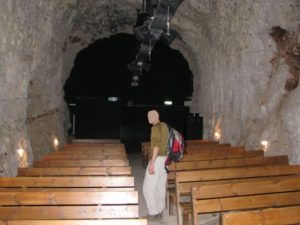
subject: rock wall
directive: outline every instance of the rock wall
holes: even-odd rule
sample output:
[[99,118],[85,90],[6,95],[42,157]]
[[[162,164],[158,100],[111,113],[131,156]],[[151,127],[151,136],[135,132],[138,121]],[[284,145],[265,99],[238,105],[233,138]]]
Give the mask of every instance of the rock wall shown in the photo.
[[300,111],[299,98],[299,87],[291,91],[286,91],[284,87],[287,79],[291,77],[285,62],[281,59],[279,67],[275,69],[270,62],[277,52],[276,45],[270,34],[272,26],[280,26],[289,31],[297,31],[300,20],[300,4],[299,0],[274,1],[248,0],[244,1],[210,0],[191,0],[183,2],[172,22],[182,37],[181,43],[188,46],[195,57],[188,62],[198,66],[193,69],[194,77],[194,91],[192,103],[192,112],[201,114],[204,118],[204,132],[205,138],[214,139],[214,134],[218,129],[221,134],[221,142],[229,142],[234,145],[246,145],[247,149],[262,148],[261,143],[262,139],[268,141],[265,154],[288,154],[291,162],[300,163],[299,152],[300,117],[296,114]]
[[53,135],[63,144],[65,139],[64,125],[65,113],[62,113],[64,103],[63,99],[62,66],[63,59],[62,54],[63,43],[66,38],[66,32],[71,25],[62,22],[68,20],[71,16],[70,5],[74,4],[74,1],[42,1],[30,0],[26,1],[18,0],[2,0],[0,10],[1,17],[0,22],[1,35],[0,44],[0,136],[0,151],[1,159],[0,170],[1,176],[15,176],[19,165],[20,155],[26,162],[19,166],[26,166],[31,164],[33,158],[37,159],[41,156],[40,151],[47,152],[54,149],[53,142]]

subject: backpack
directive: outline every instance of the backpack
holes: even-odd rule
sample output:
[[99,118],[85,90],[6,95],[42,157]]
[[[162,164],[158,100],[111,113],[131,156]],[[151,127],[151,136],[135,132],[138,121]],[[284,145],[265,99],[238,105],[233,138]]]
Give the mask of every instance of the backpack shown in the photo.
[[176,162],[180,161],[183,157],[185,152],[185,141],[181,133],[179,132],[175,129],[171,127],[169,127],[169,135],[167,143],[167,158],[165,162],[165,168],[167,172],[169,172],[167,168],[168,165],[170,165],[172,161]]

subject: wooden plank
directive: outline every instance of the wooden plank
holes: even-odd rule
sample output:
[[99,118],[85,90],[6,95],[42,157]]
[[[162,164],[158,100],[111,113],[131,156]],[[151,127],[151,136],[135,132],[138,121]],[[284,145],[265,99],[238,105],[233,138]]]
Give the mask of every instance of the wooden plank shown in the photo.
[[234,147],[229,144],[201,144],[199,145],[187,145],[185,148],[188,153],[192,152],[193,151],[197,151],[214,150],[218,150],[224,148],[229,148]]
[[300,224],[300,206],[285,207],[281,207],[265,209],[249,211],[235,212],[230,212],[222,214],[222,219],[223,225],[241,225],[239,224],[248,225],[258,224],[271,225],[281,225],[296,224]]
[[147,220],[145,219],[110,219],[108,220],[5,220],[0,221],[0,225],[147,225]]
[[11,187],[51,187],[134,187],[134,177],[130,176],[121,176],[91,177],[83,176],[77,177],[74,176],[70,177],[1,177],[0,187],[4,188]]
[[128,191],[133,191],[136,189],[133,187],[93,187],[95,188],[85,187],[80,188],[74,187],[58,187],[60,188],[54,187],[45,187],[47,188],[39,187],[12,187],[8,188],[0,188],[0,192],[35,192],[40,191],[47,192],[51,191],[60,192],[98,192],[100,191],[105,192]]
[[115,155],[113,154],[122,155],[126,155],[126,151],[124,150],[117,150],[101,149],[89,148],[86,148],[82,149],[77,149],[70,151],[64,150],[54,151],[48,154],[51,155],[80,155],[84,154],[93,155]]
[[229,182],[224,184],[206,185],[201,186],[197,187],[193,187],[192,190],[193,198],[196,199],[210,198],[225,197],[235,196],[250,195],[264,193],[272,193],[290,191],[300,191],[300,176],[292,176],[294,177],[282,178],[278,177],[264,181],[248,182],[237,182],[231,183]]
[[281,156],[277,156],[259,157],[236,158],[225,159],[215,160],[207,160],[183,162],[172,163],[169,167],[170,172],[171,171],[175,171],[182,170],[180,171],[189,170],[202,169],[230,167],[249,166],[261,165],[278,164],[288,164],[288,158],[285,154]]
[[172,163],[169,167],[168,181],[169,183],[174,181],[175,179],[175,172],[180,171],[194,170],[205,169],[219,168],[242,167],[248,166],[267,165],[277,165],[275,164],[282,165],[287,165],[288,163],[288,157],[285,155],[281,156],[258,157],[235,158],[225,159],[212,160],[190,161],[185,161],[174,163]]
[[130,175],[132,174],[131,167],[129,166],[126,166],[122,167],[78,167],[58,168],[54,167],[46,168],[19,168],[18,171],[18,176],[101,176],[122,175]]
[[[261,166],[245,167],[233,168],[211,169],[206,170],[186,171],[177,172],[175,181],[176,199],[178,199],[177,204],[178,210],[180,210],[180,205],[179,207],[181,196],[190,195],[190,191],[192,187],[197,187],[205,184],[222,183],[226,183],[229,179],[230,183],[235,178],[238,182],[247,181],[244,179],[253,178],[265,178],[269,179],[271,177],[289,175],[299,175],[300,171],[300,165],[274,165],[266,166]],[[180,212],[178,211],[178,215],[182,214]]]
[[119,147],[123,148],[125,147],[123,143],[88,143],[78,142],[76,143],[68,143],[64,145],[64,148],[82,147],[88,146],[95,147],[111,148],[112,147],[119,148]]
[[288,192],[284,193],[261,194],[245,196],[210,199],[202,199],[201,201],[197,201],[195,205],[198,214],[204,213],[208,213],[223,212],[233,210],[239,210],[250,209],[263,208],[280,206],[299,205],[300,203],[300,192]]
[[0,218],[3,220],[16,220],[20,219],[25,220],[35,220],[58,219],[93,219],[124,218],[138,218],[138,205],[99,205],[97,206],[31,206],[23,207],[25,206],[13,207],[12,206],[6,207],[0,207]]
[[110,160],[123,159],[127,159],[127,155],[125,154],[104,154],[100,155],[90,154],[65,154],[61,155],[55,154],[48,154],[38,161],[52,160],[59,159],[78,160]]
[[63,145],[63,150],[72,151],[78,149],[82,149],[87,148],[92,149],[98,149],[105,150],[103,149],[112,150],[125,150],[125,148],[124,144],[89,144],[83,143],[81,144],[78,143],[74,144],[68,144],[64,146]]
[[26,192],[20,191],[10,192],[0,192],[0,203],[1,207],[6,206],[25,206],[32,205],[30,206],[43,205],[91,205],[108,204],[112,205],[117,204],[138,204],[138,195],[137,191],[120,192],[112,192],[114,191],[106,192],[100,192],[102,191],[94,192],[88,192],[84,191],[80,192],[66,192],[60,191],[56,192],[51,190],[52,191],[44,191]]
[[195,154],[187,154],[183,157],[182,161],[193,161],[208,160],[236,158],[251,157],[255,157],[264,156],[264,152],[263,150],[239,151],[232,151],[228,149],[223,149],[219,151],[202,152],[201,150],[199,153]]
[[121,140],[119,139],[72,139],[72,143],[70,144],[81,144],[85,143],[92,144],[117,144],[121,143]]
[[38,161],[34,161],[33,163],[33,167],[76,167],[80,166],[90,167],[109,166],[129,166],[129,161],[124,159],[118,160],[62,160],[57,159],[57,160]]

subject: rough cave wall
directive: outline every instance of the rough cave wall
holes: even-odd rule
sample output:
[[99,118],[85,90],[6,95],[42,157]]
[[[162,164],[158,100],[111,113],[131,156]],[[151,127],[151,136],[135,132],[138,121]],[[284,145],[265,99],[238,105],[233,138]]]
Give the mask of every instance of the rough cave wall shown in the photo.
[[63,43],[66,38],[65,33],[68,29],[68,24],[61,23],[70,19],[70,1],[2,0],[0,3],[0,12],[1,16],[0,23],[1,34],[0,45],[0,136],[0,153],[1,157],[0,168],[1,176],[15,176],[19,165],[17,150],[21,148],[26,151],[22,153],[25,160],[22,166],[30,165],[33,159],[39,158],[42,154],[50,151],[54,149],[53,142],[54,136],[63,143],[65,139],[64,124],[65,119],[63,95],[62,86],[62,51]]
[[[248,149],[260,148],[260,141],[264,139],[270,141],[268,154],[289,154],[291,162],[299,162],[299,132],[300,119],[297,113],[299,109],[299,87],[290,92],[284,91],[284,84],[289,75],[287,67],[283,61],[279,67],[270,77],[272,69],[270,61],[276,53],[276,46],[269,34],[272,26],[279,25],[288,30],[296,30],[299,22],[299,0],[273,1],[248,0],[244,1],[210,0],[185,0],[176,13],[170,25],[180,33],[180,37],[171,46],[179,49],[187,59],[194,76],[194,89],[192,107],[192,112],[199,112],[205,119],[205,138],[213,139],[214,129],[220,129],[222,133],[221,141],[237,145],[245,144]],[[23,147],[28,153],[29,162],[54,149],[53,138],[57,137],[63,144],[68,123],[66,107],[63,98],[63,85],[69,74],[77,53],[96,39],[108,37],[112,34],[124,32],[131,33],[136,16],[135,11],[140,5],[141,1],[135,0],[96,1],[92,0],[78,1],[74,0],[50,1],[34,0],[1,0],[0,5],[0,27],[2,32],[0,42],[0,157],[0,176],[15,175],[18,165],[16,150]]]
[[291,92],[284,89],[286,80],[291,76],[288,71],[288,67],[282,58],[279,68],[273,71],[270,61],[275,55],[277,51],[275,43],[269,34],[273,26],[280,26],[290,31],[296,31],[300,21],[300,0],[273,1],[249,0],[244,1],[236,0],[231,1],[225,0],[189,0],[182,3],[172,23],[181,34],[182,42],[189,46],[195,58],[193,70],[194,76],[194,91],[192,103],[192,112],[201,114],[204,118],[204,138],[214,139],[214,132],[219,129],[221,133],[221,142],[228,142],[234,145],[244,145],[249,149],[262,149],[261,141],[266,139],[269,143],[266,154],[288,154],[291,163],[300,163],[300,118],[298,112],[300,112],[300,86]]

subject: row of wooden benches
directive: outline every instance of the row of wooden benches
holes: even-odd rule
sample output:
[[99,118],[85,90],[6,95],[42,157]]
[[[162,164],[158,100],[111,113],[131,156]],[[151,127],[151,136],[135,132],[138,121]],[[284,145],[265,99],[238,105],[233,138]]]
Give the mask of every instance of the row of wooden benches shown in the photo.
[[62,150],[51,153],[40,160],[33,162],[33,168],[20,168],[18,177],[6,177],[0,178],[0,224],[19,225],[69,225],[73,224],[94,225],[110,225],[114,224],[137,225],[146,225],[148,221],[139,218],[138,205],[139,207],[138,195],[134,185],[134,181],[123,144],[84,144],[78,143],[76,144],[68,145]]
[[[299,211],[300,166],[296,165],[288,165],[288,157],[284,155],[282,156],[273,156],[265,157],[262,150],[249,151],[239,148],[216,144],[203,143],[194,148],[187,149],[187,154],[182,162],[175,163],[169,168],[171,172],[168,177],[170,197],[170,210],[175,200],[177,208],[178,224],[188,224],[193,220],[193,225],[197,225],[199,221],[199,215],[213,213],[221,213],[223,224],[233,225],[233,224],[288,224],[288,222],[299,223],[299,216],[291,216]],[[284,216],[275,223],[273,219],[279,216],[272,217],[272,212],[279,212],[279,206],[284,211],[291,210],[288,217]],[[233,212],[248,209],[254,209],[257,211],[241,212]],[[253,220],[261,222],[250,222],[252,219],[250,215],[254,216]],[[175,189],[172,188],[172,184],[175,179]],[[250,219],[247,223],[243,222],[245,218]],[[287,222],[283,222],[282,219],[287,219]],[[171,194],[175,190],[176,195]],[[268,223],[267,218],[272,221]],[[272,208],[276,206],[276,210]]]

